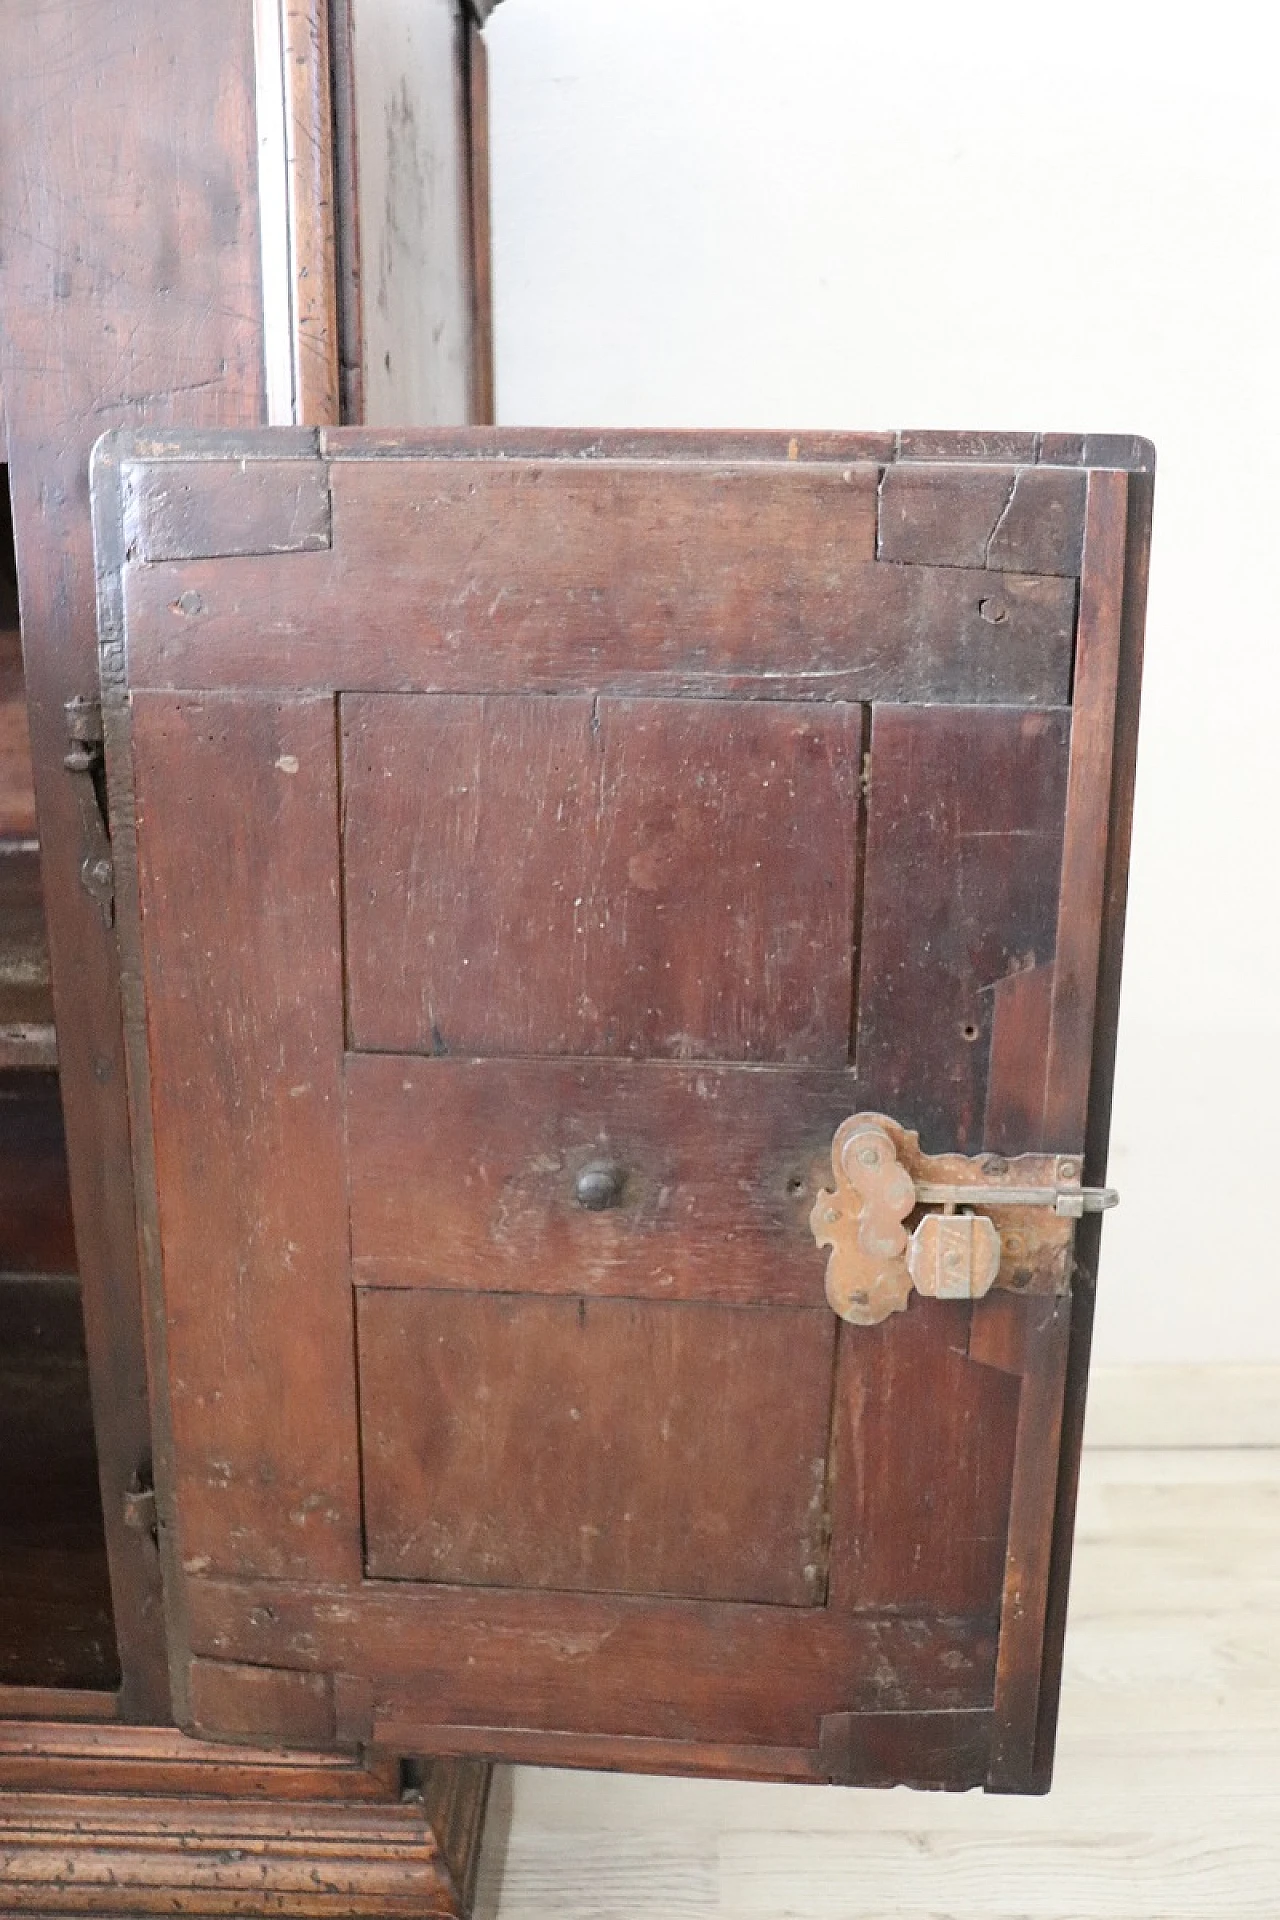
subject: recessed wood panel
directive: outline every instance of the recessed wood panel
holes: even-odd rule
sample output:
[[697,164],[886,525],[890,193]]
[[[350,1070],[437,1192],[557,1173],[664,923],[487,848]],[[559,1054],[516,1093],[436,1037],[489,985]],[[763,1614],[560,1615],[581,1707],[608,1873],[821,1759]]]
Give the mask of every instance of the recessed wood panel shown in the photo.
[[[374,1577],[504,1587],[623,1592],[812,1606],[825,1585],[824,1487],[835,1322],[826,1308],[774,1312],[678,1303],[419,1292],[360,1293],[358,1319],[367,1570]],[[744,1435],[767,1434],[767,1471],[743,1472]]]
[[715,701],[358,696],[342,702],[348,998],[352,1044],[362,1048],[423,1052],[605,1054],[840,1064],[848,1058],[862,721],[859,708]]
[[[663,1062],[459,1060],[349,1054],[346,1084],[353,1271],[357,1284],[387,1288],[444,1288],[808,1306],[822,1303],[825,1257],[815,1246],[807,1220],[818,1189],[829,1181],[831,1135],[858,1101],[850,1073],[683,1065]],[[618,1168],[622,1186],[616,1204],[590,1212],[577,1203],[576,1182],[585,1169],[602,1163]]]

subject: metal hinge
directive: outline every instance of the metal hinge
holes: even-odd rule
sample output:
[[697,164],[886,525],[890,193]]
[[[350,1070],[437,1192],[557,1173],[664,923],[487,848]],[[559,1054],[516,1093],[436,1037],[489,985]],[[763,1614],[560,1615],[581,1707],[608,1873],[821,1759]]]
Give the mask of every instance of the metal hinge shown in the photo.
[[81,782],[82,856],[79,875],[83,888],[97,904],[107,927],[114,923],[114,872],[111,852],[106,787],[103,713],[99,698],[77,694],[64,705],[68,744],[63,766]]
[[91,776],[102,768],[104,763],[104,727],[101,700],[95,697],[76,695],[64,703],[69,751],[64,755],[64,765],[69,772]]

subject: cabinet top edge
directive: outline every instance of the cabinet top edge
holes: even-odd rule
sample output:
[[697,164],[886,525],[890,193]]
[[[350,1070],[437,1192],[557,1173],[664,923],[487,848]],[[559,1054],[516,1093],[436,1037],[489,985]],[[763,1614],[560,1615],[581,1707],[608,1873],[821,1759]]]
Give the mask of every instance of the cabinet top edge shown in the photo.
[[480,427],[388,429],[279,427],[240,429],[188,429],[159,433],[128,428],[105,434],[94,449],[94,465],[165,461],[360,460],[562,460],[570,462],[686,461],[751,465],[836,463],[879,466],[1048,467],[1154,473],[1156,458],[1152,442],[1139,436],[1041,433],[881,432],[751,429],[568,429]]

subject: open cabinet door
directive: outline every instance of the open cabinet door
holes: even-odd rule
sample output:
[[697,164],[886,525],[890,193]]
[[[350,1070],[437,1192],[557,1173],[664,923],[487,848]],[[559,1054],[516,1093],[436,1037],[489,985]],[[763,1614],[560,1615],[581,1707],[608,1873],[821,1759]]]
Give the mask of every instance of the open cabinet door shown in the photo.
[[95,462],[104,711],[144,1257],[149,1276],[160,1523],[174,1686],[186,1727],[209,1735],[632,1768],[1018,1790],[1046,1778],[1096,1231],[1084,1183],[1102,1174],[1149,488],[1145,445],[1042,438],[595,435],[461,431],[396,437],[346,431],[108,440]]

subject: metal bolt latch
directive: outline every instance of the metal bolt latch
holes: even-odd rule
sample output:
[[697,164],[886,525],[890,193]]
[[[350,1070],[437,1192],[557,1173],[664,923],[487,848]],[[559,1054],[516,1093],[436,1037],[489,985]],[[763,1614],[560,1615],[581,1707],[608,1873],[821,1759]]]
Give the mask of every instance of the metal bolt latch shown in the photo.
[[819,1192],[809,1220],[817,1245],[830,1249],[826,1278],[827,1299],[841,1318],[869,1326],[906,1307],[912,1289],[938,1299],[976,1300],[998,1284],[1015,1291],[1058,1292],[1067,1288],[1073,1220],[1116,1206],[1119,1196],[1113,1188],[1084,1188],[1078,1158],[1034,1153],[1010,1160],[998,1155],[925,1155],[917,1137],[883,1114],[854,1114],[837,1129],[832,1148],[834,1188]]
[[1119,1192],[1113,1188],[1089,1188],[1062,1186],[1008,1186],[986,1185],[963,1186],[915,1182],[917,1204],[967,1208],[982,1207],[1050,1207],[1061,1218],[1079,1218],[1086,1214],[1107,1211],[1119,1205]]

